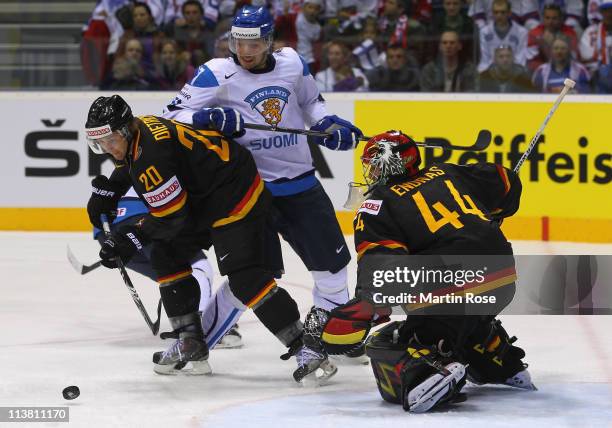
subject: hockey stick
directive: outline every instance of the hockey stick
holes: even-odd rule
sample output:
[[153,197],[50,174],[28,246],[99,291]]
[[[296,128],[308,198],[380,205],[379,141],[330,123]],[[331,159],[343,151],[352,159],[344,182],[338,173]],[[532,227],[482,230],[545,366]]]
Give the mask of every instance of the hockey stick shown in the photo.
[[[124,265],[120,257],[116,257],[116,262],[123,280],[131,295],[134,302],[154,335],[158,334],[160,326],[160,318],[162,303],[161,299],[160,299],[157,310],[157,320],[153,324],[139,296],[128,275]],[[101,214],[101,219],[103,230],[107,238],[112,236],[106,214]]]
[[521,166],[529,156],[531,152],[538,142],[543,132],[549,121],[570,89],[574,88],[576,83],[572,80],[567,77],[564,81],[564,88],[560,93],[552,107],[538,130],[530,142],[529,146],[525,152],[521,157],[516,165],[513,170],[517,174]]
[[[487,148],[491,141],[491,132],[484,129],[480,131],[474,144],[470,146],[441,145],[437,145],[420,142],[416,142],[417,147],[452,150],[475,151],[481,151]],[[328,137],[332,134],[320,131],[314,131],[302,129],[278,127],[266,125],[249,123],[245,123],[244,127],[248,129],[264,130],[265,131],[290,133],[309,136],[322,137]],[[362,136],[358,141],[367,141],[372,137]]]
[[100,260],[90,265],[85,265],[80,262],[73,253],[68,244],[67,249],[67,257],[70,263],[75,270],[81,275],[86,274],[96,269],[102,265]]
[[[520,168],[527,159],[539,140],[544,130],[551,118],[570,89],[574,88],[576,82],[571,79],[567,78],[564,81],[564,87],[534,136],[531,141],[527,149],[523,154],[513,169],[513,172],[518,174]],[[501,226],[503,219],[499,219],[493,221]]]

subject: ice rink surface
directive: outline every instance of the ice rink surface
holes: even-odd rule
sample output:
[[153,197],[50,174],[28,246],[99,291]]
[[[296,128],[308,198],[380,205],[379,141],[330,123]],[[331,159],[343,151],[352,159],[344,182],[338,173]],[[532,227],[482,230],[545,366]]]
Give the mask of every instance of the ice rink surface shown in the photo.
[[[532,376],[540,391],[530,392],[495,386],[466,386],[468,401],[425,415],[406,414],[401,407],[387,404],[379,397],[370,366],[342,365],[330,384],[319,388],[300,388],[290,376],[296,364],[278,359],[284,349],[249,312],[239,322],[245,345],[241,350],[213,350],[210,359],[213,375],[195,377],[166,377],[152,373],[151,353],[164,349],[171,343],[152,336],[131,299],[117,271],[100,268],[82,277],[76,273],[66,259],[66,244],[86,264],[97,259],[97,244],[86,233],[0,233],[0,265],[3,281],[0,303],[0,406],[70,406],[70,427],[273,427],[294,428],[407,426],[412,427],[527,427],[540,426],[569,427],[612,427],[612,316],[501,316],[507,331],[519,338],[517,344],[525,349]],[[311,302],[311,277],[291,250],[285,251],[287,275],[278,283],[287,288],[300,304],[300,312],[305,315]],[[514,242],[516,254],[612,254],[612,245],[593,245],[535,242]],[[155,283],[133,273],[131,277],[150,314],[154,313],[159,294]],[[68,385],[79,385],[82,395],[73,401],[63,400],[61,390]],[[351,280],[354,285],[355,263],[350,264]],[[164,316],[161,331],[170,330]]]

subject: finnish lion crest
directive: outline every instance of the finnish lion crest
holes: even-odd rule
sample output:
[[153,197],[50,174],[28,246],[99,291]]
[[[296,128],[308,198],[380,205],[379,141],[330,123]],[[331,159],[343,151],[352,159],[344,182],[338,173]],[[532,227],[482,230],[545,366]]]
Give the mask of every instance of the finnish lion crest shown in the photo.
[[269,86],[254,91],[243,100],[250,104],[252,109],[258,111],[268,125],[276,126],[282,121],[282,114],[291,92],[285,88],[277,86]]

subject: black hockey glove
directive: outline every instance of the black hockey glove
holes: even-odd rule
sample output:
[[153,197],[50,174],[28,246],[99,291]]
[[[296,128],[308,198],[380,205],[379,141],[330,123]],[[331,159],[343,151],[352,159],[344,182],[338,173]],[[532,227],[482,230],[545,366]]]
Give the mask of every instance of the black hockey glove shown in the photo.
[[100,255],[102,265],[108,268],[118,268],[117,257],[120,257],[125,265],[133,256],[136,252],[141,250],[145,245],[143,237],[136,227],[131,226],[121,227],[103,241],[99,255]]
[[92,181],[92,193],[87,205],[87,211],[91,224],[100,229],[102,229],[100,218],[101,214],[107,214],[111,223],[114,218],[116,209],[121,196],[121,187],[115,182],[110,181],[105,175],[97,175]]

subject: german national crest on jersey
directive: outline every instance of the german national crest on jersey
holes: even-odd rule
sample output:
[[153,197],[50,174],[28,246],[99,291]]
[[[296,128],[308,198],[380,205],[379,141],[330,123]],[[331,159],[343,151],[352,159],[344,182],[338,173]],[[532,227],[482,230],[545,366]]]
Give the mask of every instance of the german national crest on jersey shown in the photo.
[[282,119],[282,113],[288,101],[290,93],[287,89],[277,86],[268,86],[257,90],[248,95],[244,100],[245,101],[250,104],[251,108],[258,111],[269,125],[273,126],[277,126]]

